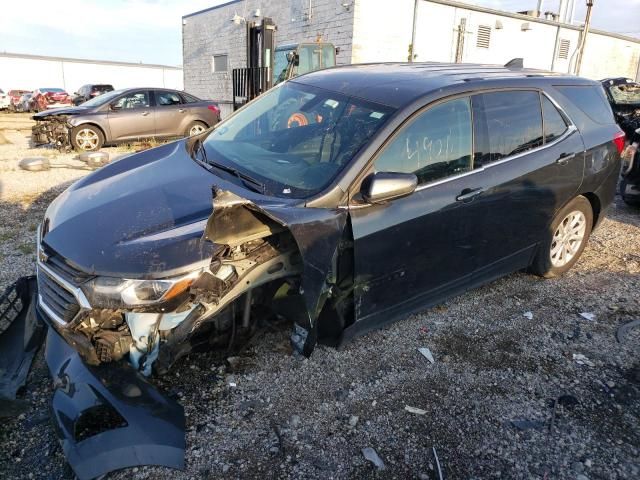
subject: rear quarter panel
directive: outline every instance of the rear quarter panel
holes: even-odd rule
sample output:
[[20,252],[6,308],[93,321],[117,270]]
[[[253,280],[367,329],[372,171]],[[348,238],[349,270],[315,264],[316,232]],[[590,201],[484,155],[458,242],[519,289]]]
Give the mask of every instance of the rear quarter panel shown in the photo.
[[605,211],[614,201],[617,183],[621,168],[621,157],[613,141],[620,129],[613,119],[613,114],[611,123],[599,123],[595,121],[576,105],[559,90],[554,88],[552,94],[565,110],[577,127],[583,139],[585,147],[585,166],[583,183],[578,193],[585,195],[593,194],[598,198],[600,214],[598,220],[602,218]]

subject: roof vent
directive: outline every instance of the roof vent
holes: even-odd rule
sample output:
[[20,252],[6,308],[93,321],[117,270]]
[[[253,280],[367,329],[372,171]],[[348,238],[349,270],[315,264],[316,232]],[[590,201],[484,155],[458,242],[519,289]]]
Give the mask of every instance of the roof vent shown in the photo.
[[521,25],[521,30],[524,31],[528,31],[532,29],[530,23],[528,22],[526,22]]
[[490,47],[491,33],[491,27],[489,26],[482,25],[478,27],[477,40],[477,44],[476,44],[478,48],[483,48],[487,49]]

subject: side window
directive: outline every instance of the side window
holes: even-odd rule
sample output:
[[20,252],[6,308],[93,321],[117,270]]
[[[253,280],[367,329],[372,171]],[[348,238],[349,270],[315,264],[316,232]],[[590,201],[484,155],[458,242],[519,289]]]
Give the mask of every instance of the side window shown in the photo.
[[563,135],[567,129],[567,123],[555,106],[545,95],[541,95],[542,101],[544,132],[545,143],[552,142]]
[[[539,147],[543,144],[542,119],[540,96],[538,92],[530,91],[507,91],[503,92],[486,93],[473,96],[474,115],[478,118],[476,125],[483,123],[486,127],[485,135],[488,139],[488,145],[484,145],[476,155],[476,166],[480,167],[507,157]],[[484,142],[479,138],[479,146]]]
[[157,106],[166,106],[179,105],[183,103],[182,99],[177,93],[168,91],[155,91],[156,101]]
[[149,107],[149,91],[137,91],[128,94],[118,99],[112,104],[115,109],[127,109],[144,108]]
[[448,101],[435,106],[421,113],[402,129],[375,161],[375,170],[380,171],[414,173],[418,178],[418,183],[423,184],[468,171],[472,169],[472,124],[470,98],[466,97]]
[[611,124],[615,123],[611,107],[607,100],[606,95],[602,87],[598,85],[592,86],[555,86],[555,88],[568,98],[571,102],[581,110],[594,121],[601,124]]

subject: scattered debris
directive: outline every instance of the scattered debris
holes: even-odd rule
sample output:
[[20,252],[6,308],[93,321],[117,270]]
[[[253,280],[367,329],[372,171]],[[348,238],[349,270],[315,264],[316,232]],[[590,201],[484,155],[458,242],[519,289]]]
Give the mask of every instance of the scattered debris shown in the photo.
[[8,287],[0,297],[0,398],[7,400],[15,400],[18,389],[24,385],[34,357],[44,338],[45,328],[43,323],[39,322],[35,314],[35,304],[32,299],[35,294],[36,286],[35,276],[22,277]]
[[[79,480],[92,479],[123,468],[144,465],[159,465],[177,469],[184,469],[185,436],[185,420],[183,407],[175,401],[159,392],[127,363],[121,362],[99,367],[88,366],[81,359],[77,351],[52,329],[49,329],[45,349],[45,358],[55,386],[51,407],[51,412],[65,457]],[[135,400],[123,395],[122,391],[131,391],[133,385],[141,393]],[[69,402],[69,392],[73,392],[75,402]]]
[[374,464],[379,470],[385,470],[385,465],[382,459],[378,455],[374,449],[370,447],[367,447],[361,450],[366,460],[368,460]]
[[581,312],[580,315],[583,318],[590,321],[594,321],[596,317],[595,314],[594,314],[590,312]]
[[109,163],[109,154],[105,152],[95,151],[97,152],[82,152],[79,156],[79,160],[85,162],[90,167],[95,168],[100,167]]
[[443,475],[441,465],[435,447],[432,447],[432,450],[434,458],[436,465],[436,469],[438,476],[438,480],[443,480]]
[[359,420],[359,416],[353,415],[351,415],[349,419],[348,423],[351,428],[355,428]]
[[510,420],[510,424],[519,430],[523,431],[527,430],[534,429],[538,430],[544,427],[544,422],[536,420],[520,419]]
[[404,409],[409,412],[412,413],[420,415],[424,415],[427,413],[426,410],[406,405]]
[[573,358],[576,362],[577,364],[582,365],[586,365],[590,367],[595,367],[595,364],[586,357],[585,355],[581,354],[573,354]]
[[533,319],[533,313],[530,311],[528,311],[523,313],[523,316],[528,319],[531,320]]
[[625,338],[631,329],[638,327],[640,327],[640,319],[639,319],[624,324],[617,329],[616,336],[618,343],[623,343]]
[[435,361],[433,356],[430,350],[426,347],[420,347],[422,348],[418,348],[418,350],[429,362],[433,364]]
[[48,158],[44,157],[29,157],[22,159],[19,163],[19,167],[24,170],[29,171],[46,171],[50,169],[50,163]]

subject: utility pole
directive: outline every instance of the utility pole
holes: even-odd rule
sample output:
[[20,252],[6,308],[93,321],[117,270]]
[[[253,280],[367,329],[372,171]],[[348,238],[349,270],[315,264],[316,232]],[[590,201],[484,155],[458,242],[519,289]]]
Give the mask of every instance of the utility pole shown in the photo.
[[542,16],[542,11],[544,0],[538,0],[536,12],[538,18]]
[[584,51],[589,30],[590,26],[593,5],[594,1],[592,0],[587,0],[586,3],[587,9],[586,16],[581,38],[578,54],[575,71],[576,75],[580,75],[581,67],[584,55]]

